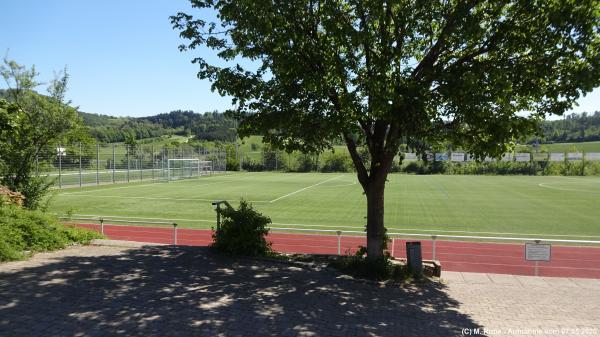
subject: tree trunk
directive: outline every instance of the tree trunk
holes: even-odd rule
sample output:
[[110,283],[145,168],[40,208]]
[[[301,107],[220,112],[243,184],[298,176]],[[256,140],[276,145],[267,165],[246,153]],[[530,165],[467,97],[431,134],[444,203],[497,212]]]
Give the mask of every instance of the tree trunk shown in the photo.
[[376,260],[383,257],[385,235],[384,218],[384,201],[385,179],[383,182],[375,181],[369,181],[365,189],[367,200],[367,258],[372,261]]

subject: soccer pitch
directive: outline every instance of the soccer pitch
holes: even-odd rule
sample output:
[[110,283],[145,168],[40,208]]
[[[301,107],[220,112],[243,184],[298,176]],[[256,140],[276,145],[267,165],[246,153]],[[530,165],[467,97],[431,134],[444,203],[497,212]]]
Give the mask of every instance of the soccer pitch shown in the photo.
[[[275,226],[285,227],[322,229],[361,230],[365,227],[366,201],[354,173],[228,173],[172,182],[147,182],[76,188],[57,191],[50,203],[49,211],[59,214],[73,213],[77,216],[99,216],[135,220],[175,221],[183,228],[209,228],[215,224],[215,212],[210,202],[217,200],[228,200],[235,208],[241,198],[250,202],[260,211],[271,218]],[[423,232],[452,233],[468,235],[516,235],[559,236],[563,238],[600,239],[600,178],[592,177],[485,176],[417,175],[391,174],[388,179],[385,201],[385,222],[388,230],[408,232]]]

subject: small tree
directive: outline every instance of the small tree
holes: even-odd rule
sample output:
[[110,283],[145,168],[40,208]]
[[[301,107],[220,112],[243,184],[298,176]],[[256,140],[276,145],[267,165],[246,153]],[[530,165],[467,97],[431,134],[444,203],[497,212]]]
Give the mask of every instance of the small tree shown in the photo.
[[81,125],[81,119],[78,115],[76,109],[71,107],[65,102],[64,97],[67,87],[68,75],[66,71],[59,77],[50,82],[48,89],[49,96],[40,95],[33,90],[42,84],[36,81],[38,74],[33,67],[29,69],[5,58],[4,65],[0,66],[0,73],[6,82],[9,89],[4,91],[0,103],[0,184],[5,185],[12,190],[23,193],[25,197],[25,206],[29,208],[36,208],[52,182],[39,176],[35,169],[36,160],[44,150],[56,153],[58,144],[78,140],[86,140],[86,135]]
[[[402,142],[430,144],[445,141],[455,143],[480,158],[487,155],[497,157],[510,148],[512,141],[535,130],[537,121],[549,114],[561,114],[571,108],[577,98],[600,84],[600,4],[598,0],[488,1],[397,1],[375,0],[320,1],[190,0],[195,8],[216,12],[219,22],[209,22],[181,12],[171,18],[172,23],[190,43],[179,48],[183,50],[205,47],[215,50],[222,62],[216,65],[206,51],[192,62],[199,64],[198,78],[212,80],[212,88],[221,94],[233,97],[234,115],[240,122],[239,135],[262,134],[265,141],[277,147],[308,152],[321,152],[341,137],[345,141],[367,200],[367,255],[373,261],[383,256],[385,232],[384,221],[384,187],[394,158]],[[357,150],[361,145],[368,149],[370,163],[363,162]],[[242,64],[232,64],[242,58],[249,60]]]

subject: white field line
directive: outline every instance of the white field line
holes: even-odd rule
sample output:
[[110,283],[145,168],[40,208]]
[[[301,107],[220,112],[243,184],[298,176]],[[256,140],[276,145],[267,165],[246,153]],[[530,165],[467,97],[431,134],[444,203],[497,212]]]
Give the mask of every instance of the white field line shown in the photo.
[[[205,201],[210,202],[214,201],[219,198],[212,199],[196,198],[181,198],[159,197],[149,197],[127,196],[103,195],[93,195],[73,193],[69,193],[65,194],[61,194],[58,196],[71,196],[80,197],[99,198],[122,199],[129,199],[152,200],[156,200],[179,201]],[[248,202],[261,203],[268,203],[271,201],[261,200],[248,200]]]
[[[154,186],[159,186],[156,184],[162,184],[163,182],[156,180],[150,183],[137,184],[135,183],[126,186],[112,187],[105,187],[91,190],[80,191],[76,192],[63,192],[59,195],[74,194],[82,195],[86,193],[100,192],[108,190],[115,190],[133,188],[139,187]],[[194,184],[195,187],[201,187],[216,184],[227,183],[231,181],[220,181],[218,182],[212,182],[205,184]],[[218,177],[213,175],[206,175],[204,176],[200,176],[191,181],[195,182],[207,180],[207,178],[212,177]],[[243,174],[241,173],[234,173],[232,174],[218,175],[219,178],[225,177],[238,176]],[[164,181],[164,184],[171,184],[187,182],[189,184],[190,180],[179,180],[177,181],[173,181],[168,183]],[[106,185],[101,185],[104,186],[108,186]]]
[[[40,175],[45,176],[54,177],[63,176],[67,176],[80,175],[80,172],[67,171],[70,173],[60,173],[54,172],[52,173],[48,172],[45,173],[40,171]],[[81,171],[81,175],[87,175],[106,174],[112,174],[113,170],[103,170],[98,172],[91,170]],[[152,172],[152,169],[130,169],[129,172],[132,173],[136,172],[137,173],[141,171],[144,172]],[[114,171],[116,173],[125,173],[129,170],[123,169],[119,169]],[[158,168],[153,171],[162,171]]]
[[595,194],[595,192],[591,191],[582,190],[578,189],[562,188],[555,187],[547,184],[550,184],[548,183],[539,183],[538,186],[543,188],[561,191],[573,191],[577,192],[590,193]]
[[320,185],[326,183],[326,182],[334,180],[344,176],[345,175],[340,175],[335,177],[327,179],[318,183],[305,187],[277,198],[269,201],[270,203],[274,203],[275,202],[306,190]]
[[[568,235],[552,234],[530,233],[498,232],[476,231],[445,230],[437,229],[400,228],[396,227],[386,227],[388,230],[424,232],[434,233],[452,233],[475,234],[511,235],[518,235],[542,237],[567,237],[590,238],[600,238],[598,235]],[[112,215],[101,215],[79,214],[73,214],[74,217],[80,216],[85,217],[124,219],[156,220],[163,221],[178,221],[201,222],[215,222],[215,220],[197,219],[175,218],[139,217]],[[364,226],[347,226],[325,225],[286,223],[278,223],[274,222],[272,225],[295,227],[332,228],[335,229],[362,229]]]

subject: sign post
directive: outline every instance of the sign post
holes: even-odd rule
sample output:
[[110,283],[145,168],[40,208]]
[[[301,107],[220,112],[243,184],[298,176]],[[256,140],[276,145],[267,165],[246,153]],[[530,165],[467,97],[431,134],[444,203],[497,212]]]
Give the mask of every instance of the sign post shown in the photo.
[[545,261],[549,262],[551,259],[551,244],[541,244],[539,240],[535,240],[535,243],[525,243],[525,259],[528,261],[535,261],[535,268],[534,275],[539,277],[539,261]]

